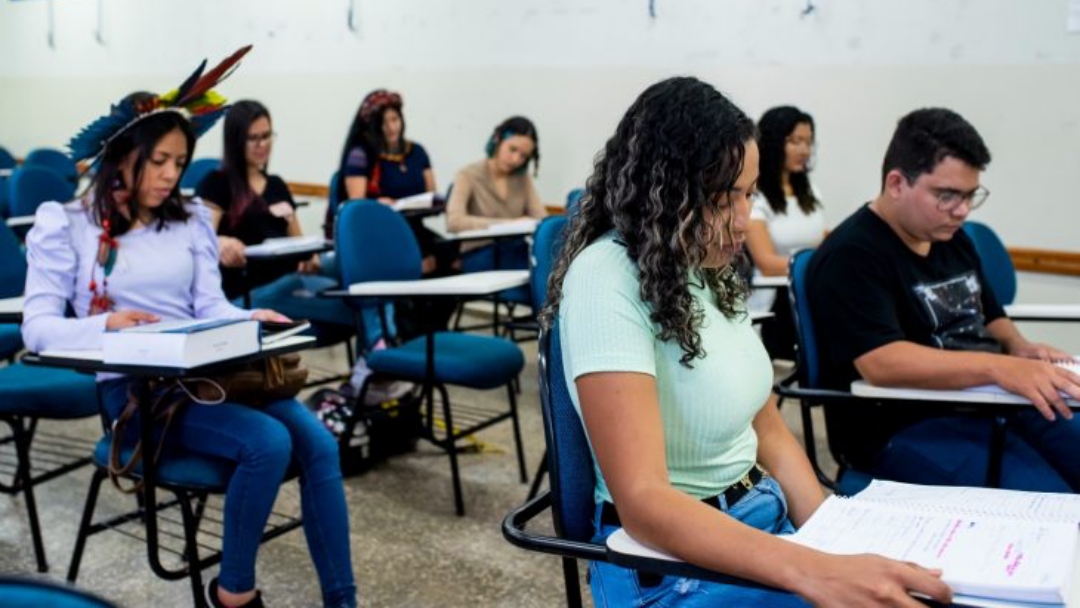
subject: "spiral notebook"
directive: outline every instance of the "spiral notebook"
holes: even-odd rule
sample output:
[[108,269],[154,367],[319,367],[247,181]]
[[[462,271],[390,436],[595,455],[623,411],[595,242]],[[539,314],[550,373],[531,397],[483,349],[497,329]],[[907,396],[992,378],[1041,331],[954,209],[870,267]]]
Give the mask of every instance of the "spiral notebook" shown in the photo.
[[874,553],[943,570],[943,578],[957,595],[957,603],[970,606],[1065,606],[1076,593],[1078,529],[1080,522],[1080,496],[1074,495],[959,487],[920,486],[875,480],[866,490],[850,498],[831,496],[796,534],[783,538],[827,552],[838,554]]

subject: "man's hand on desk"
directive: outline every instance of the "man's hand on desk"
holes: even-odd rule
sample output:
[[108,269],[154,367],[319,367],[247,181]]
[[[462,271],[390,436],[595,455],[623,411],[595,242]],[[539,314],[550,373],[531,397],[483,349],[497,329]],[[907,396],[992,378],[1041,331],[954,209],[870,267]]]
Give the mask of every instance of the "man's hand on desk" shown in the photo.
[[994,356],[992,373],[997,383],[1006,390],[1027,398],[1046,419],[1051,421],[1056,418],[1055,411],[1066,419],[1072,419],[1072,413],[1061,394],[1066,393],[1073,399],[1080,401],[1080,375],[1056,365],[1052,361],[1012,356]]
[[1070,354],[1050,346],[1043,344],[1024,341],[1024,342],[1008,348],[1009,354],[1018,357],[1048,361],[1059,361],[1074,360],[1073,356]]

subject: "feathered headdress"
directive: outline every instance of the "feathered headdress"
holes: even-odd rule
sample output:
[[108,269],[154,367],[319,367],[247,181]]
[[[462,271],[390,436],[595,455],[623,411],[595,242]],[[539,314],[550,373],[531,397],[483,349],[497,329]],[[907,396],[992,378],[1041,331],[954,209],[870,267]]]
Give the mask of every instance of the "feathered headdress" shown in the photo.
[[238,50],[204,75],[205,59],[197,68],[178,88],[165,94],[137,100],[130,96],[112,106],[110,113],[97,119],[83,129],[69,141],[68,146],[75,161],[97,158],[113,139],[141,120],[158,112],[171,111],[180,113],[191,122],[196,137],[200,136],[211,128],[227,109],[226,100],[211,89],[230,75],[240,60],[253,46],[249,45]]

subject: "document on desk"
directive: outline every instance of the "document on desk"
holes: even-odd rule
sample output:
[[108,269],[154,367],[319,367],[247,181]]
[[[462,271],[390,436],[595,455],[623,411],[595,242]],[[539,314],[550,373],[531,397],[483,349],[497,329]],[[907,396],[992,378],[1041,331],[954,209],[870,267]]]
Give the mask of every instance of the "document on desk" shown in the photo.
[[325,247],[327,243],[326,239],[319,235],[310,235],[308,236],[270,238],[257,245],[250,245],[245,248],[245,255],[252,258],[267,257],[316,251]]
[[876,481],[865,492],[850,498],[830,497],[797,533],[785,539],[833,554],[873,553],[943,570],[943,578],[958,596],[957,603],[980,606],[979,597],[994,605],[1064,605],[1073,589],[1080,521],[1080,496],[986,489],[915,486]]
[[435,198],[435,192],[426,192],[419,194],[401,198],[396,200],[390,207],[396,211],[402,211],[420,209],[428,209],[433,206]]

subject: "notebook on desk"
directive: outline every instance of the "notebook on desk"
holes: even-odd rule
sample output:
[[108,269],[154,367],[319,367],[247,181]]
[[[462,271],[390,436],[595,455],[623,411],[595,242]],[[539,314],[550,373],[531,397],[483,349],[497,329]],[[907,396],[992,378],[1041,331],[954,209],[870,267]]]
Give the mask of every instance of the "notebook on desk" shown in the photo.
[[103,342],[102,360],[109,364],[150,365],[180,368],[188,368],[258,352],[261,348],[259,322],[251,320],[209,319],[169,321],[137,326],[106,332]]

